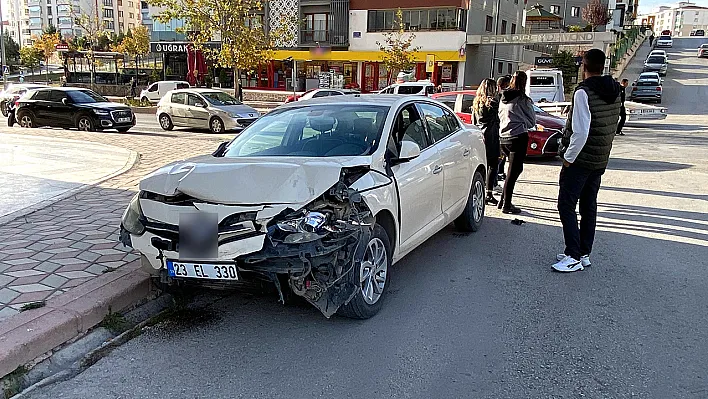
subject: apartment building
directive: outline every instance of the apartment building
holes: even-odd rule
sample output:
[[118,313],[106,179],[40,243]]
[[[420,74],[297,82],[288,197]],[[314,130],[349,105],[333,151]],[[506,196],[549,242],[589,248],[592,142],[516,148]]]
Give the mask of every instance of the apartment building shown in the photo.
[[103,22],[106,31],[118,33],[134,28],[140,24],[141,17],[139,0],[3,0],[3,7],[8,7],[10,35],[22,46],[31,45],[33,36],[42,34],[43,30],[50,25],[55,26],[64,37],[80,36],[83,30],[75,24],[73,15],[89,13],[94,14]]
[[[586,26],[587,22],[582,19],[582,8],[586,6],[588,2],[587,0],[539,0],[534,3],[542,5],[546,11],[561,17],[565,26]],[[609,10],[615,10],[615,0],[603,0],[603,3],[607,5]],[[599,27],[598,31],[603,31],[605,27]],[[629,1],[639,1],[637,0],[626,0]]]
[[639,16],[634,22],[638,24],[649,25],[654,25],[654,31],[658,33],[665,30],[671,31],[673,36],[690,36],[691,31],[698,29],[708,30],[708,7],[697,6],[695,3],[687,2],[680,2],[673,6],[663,6],[659,7],[648,14]]

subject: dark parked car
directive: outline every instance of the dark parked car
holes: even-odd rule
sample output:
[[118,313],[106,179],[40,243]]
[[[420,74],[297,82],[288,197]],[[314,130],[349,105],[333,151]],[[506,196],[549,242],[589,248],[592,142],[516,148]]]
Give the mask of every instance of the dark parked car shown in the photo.
[[93,91],[86,89],[65,87],[67,88],[47,88],[39,89],[29,92],[17,101],[16,114],[17,123],[24,127],[37,127],[44,126],[68,128],[75,128],[86,131],[92,131],[108,129],[115,129],[121,132],[126,132],[137,123],[130,107],[120,104],[111,102]]

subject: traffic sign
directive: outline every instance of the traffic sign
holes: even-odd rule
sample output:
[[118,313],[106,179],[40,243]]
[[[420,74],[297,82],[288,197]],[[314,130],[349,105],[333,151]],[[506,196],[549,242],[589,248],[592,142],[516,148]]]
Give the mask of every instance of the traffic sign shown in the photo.
[[3,69],[3,76],[4,74],[8,74],[10,73],[9,68],[8,66],[4,66]]

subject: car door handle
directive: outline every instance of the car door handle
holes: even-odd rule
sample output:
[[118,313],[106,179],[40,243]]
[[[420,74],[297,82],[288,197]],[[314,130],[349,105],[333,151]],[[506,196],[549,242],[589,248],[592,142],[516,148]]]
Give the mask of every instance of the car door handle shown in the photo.
[[442,170],[443,169],[441,165],[436,165],[433,170],[432,173],[435,174],[439,174]]
[[463,157],[466,157],[470,155],[470,151],[469,149],[465,149],[463,152]]

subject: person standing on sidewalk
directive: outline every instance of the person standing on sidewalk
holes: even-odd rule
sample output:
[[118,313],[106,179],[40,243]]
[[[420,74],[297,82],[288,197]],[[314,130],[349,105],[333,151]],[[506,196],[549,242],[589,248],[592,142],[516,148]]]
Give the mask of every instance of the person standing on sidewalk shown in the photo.
[[649,44],[650,48],[652,48],[654,39],[655,39],[654,33],[651,33],[650,37],[649,35]]
[[[602,76],[606,57],[600,49],[591,49],[583,55],[584,80],[578,85],[573,96],[571,108],[562,137],[560,152],[563,163],[559,179],[558,210],[563,229],[565,248],[564,252],[556,257],[558,262],[552,265],[553,269],[560,272],[571,272],[582,270],[591,264],[589,256],[591,252],[595,234],[597,213],[597,197],[603,175],[607,165],[620,114],[621,103],[620,84],[608,75]],[[578,201],[581,218],[579,228],[576,211]]]
[[472,111],[474,124],[480,128],[483,133],[486,152],[487,166],[486,189],[486,196],[485,203],[497,206],[498,202],[493,195],[493,190],[497,176],[497,169],[500,152],[499,129],[499,117],[498,113],[499,103],[497,99],[497,83],[492,79],[484,79],[478,87],[472,107]]
[[522,211],[512,204],[513,191],[517,180],[523,170],[523,166],[526,156],[529,137],[528,130],[536,125],[536,118],[532,100],[525,93],[527,78],[526,72],[516,71],[513,76],[508,89],[502,92],[499,108],[501,150],[506,155],[509,164],[501,198],[498,206],[505,214],[518,214]]
[[616,135],[624,136],[622,130],[626,121],[626,110],[625,106],[626,94],[626,88],[628,87],[629,83],[628,79],[624,78],[620,83],[621,89],[620,98],[621,96],[620,118],[617,126]]
[[[498,180],[506,180],[506,172],[505,174],[504,169],[506,162],[506,156],[500,151],[500,155],[497,168],[498,174],[497,178],[495,180],[495,186],[494,190],[501,193],[501,187],[498,186]],[[497,100],[501,102],[501,93],[508,88],[511,81],[511,75],[505,75],[497,78],[497,87],[498,89]]]

